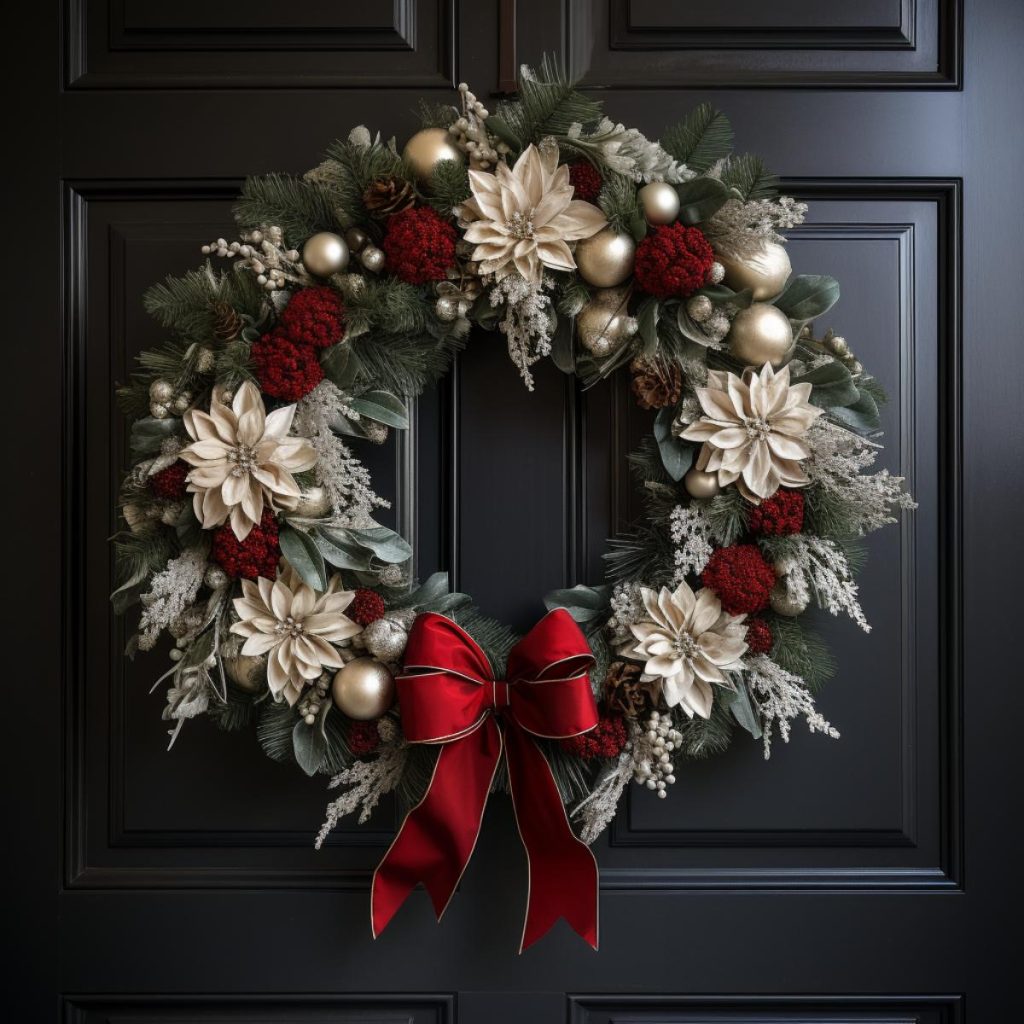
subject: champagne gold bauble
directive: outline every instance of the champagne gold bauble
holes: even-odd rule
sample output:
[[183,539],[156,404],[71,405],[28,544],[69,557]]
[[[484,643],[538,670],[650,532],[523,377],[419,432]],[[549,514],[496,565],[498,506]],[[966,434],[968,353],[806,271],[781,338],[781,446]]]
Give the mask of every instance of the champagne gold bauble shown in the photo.
[[748,365],[760,367],[766,362],[777,368],[784,362],[793,345],[794,340],[791,324],[785,314],[775,306],[765,303],[754,303],[749,307],[738,312],[734,318],[726,340],[731,355]]
[[783,578],[777,581],[770,595],[770,605],[773,611],[782,616],[794,617],[805,611],[808,604],[807,600],[795,597]]
[[302,250],[302,262],[309,272],[320,277],[327,277],[345,270],[349,262],[349,248],[344,239],[333,232],[320,232],[311,236],[305,243]]
[[650,225],[663,225],[672,223],[677,219],[680,208],[680,202],[678,194],[672,186],[664,182],[652,182],[639,190],[638,195],[644,215]]
[[265,679],[267,659],[266,655],[252,656],[240,655],[233,658],[225,658],[223,662],[225,673],[230,681],[238,688],[247,692],[254,692],[262,688]]
[[720,490],[717,474],[705,472],[692,467],[683,477],[684,487],[690,496],[699,499],[708,499],[715,496]]
[[598,358],[603,358],[618,350],[637,330],[636,320],[628,315],[628,285],[615,288],[601,289],[596,291],[577,316],[577,328],[581,344],[590,354]]
[[781,293],[792,272],[791,262],[787,251],[783,245],[776,243],[767,243],[761,252],[751,257],[736,258],[718,257],[725,270],[724,282],[735,291],[752,290],[754,302],[759,302],[773,297]]
[[378,273],[383,269],[385,261],[385,253],[380,249],[372,245],[367,245],[361,251],[359,255],[360,260],[365,268],[374,273]]
[[335,674],[331,690],[333,700],[338,709],[350,718],[358,720],[370,720],[382,716],[393,703],[395,690],[394,677],[385,666],[372,657],[362,657],[349,662]]
[[607,228],[578,243],[575,253],[575,258],[580,275],[586,282],[599,288],[611,288],[622,283],[633,273],[636,247],[633,238],[628,234]]
[[331,509],[331,504],[325,489],[319,486],[311,486],[302,491],[293,513],[299,517],[318,518],[325,516]]
[[464,162],[464,156],[455,143],[455,139],[443,128],[428,128],[418,132],[409,139],[403,151],[403,156],[411,167],[418,180],[422,183],[429,181],[438,163],[448,161]]

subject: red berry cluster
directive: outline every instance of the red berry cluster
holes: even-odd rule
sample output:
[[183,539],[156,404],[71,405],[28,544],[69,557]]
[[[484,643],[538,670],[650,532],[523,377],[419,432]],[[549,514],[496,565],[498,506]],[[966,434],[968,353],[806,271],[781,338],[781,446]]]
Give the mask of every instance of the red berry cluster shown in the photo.
[[768,605],[770,594],[776,580],[774,569],[767,563],[756,544],[737,544],[724,548],[719,548],[713,553],[701,576],[702,584],[714,591],[719,598],[724,610],[730,614],[753,614],[763,609]]
[[376,720],[366,721],[352,720],[349,725],[347,740],[349,748],[353,756],[357,758],[363,757],[375,751],[380,746],[380,736]]
[[384,617],[385,611],[385,604],[383,598],[377,592],[367,588],[358,588],[345,614],[351,619],[364,627]]
[[569,179],[574,188],[574,198],[593,203],[597,198],[603,183],[602,175],[589,161],[582,160],[569,164]]
[[334,289],[324,286],[301,289],[294,294],[279,317],[280,329],[294,345],[307,345],[316,348],[324,348],[341,341],[344,335],[344,305],[340,296]]
[[768,654],[772,647],[774,638],[770,625],[764,619],[755,617],[748,620],[745,637],[749,652],[753,654]]
[[149,485],[152,492],[156,497],[171,500],[179,500],[184,498],[186,494],[186,477],[192,467],[180,459],[171,465],[149,477]]
[[799,533],[803,527],[805,503],[804,496],[800,491],[780,489],[773,495],[752,508],[748,517],[749,528],[754,533],[776,536]]
[[456,233],[454,227],[429,207],[411,207],[390,217],[382,246],[386,256],[387,266],[393,274],[406,283],[421,284],[444,279],[447,271],[455,262]]
[[260,524],[253,527],[244,541],[238,541],[228,522],[213,532],[211,557],[229,576],[254,580],[260,576],[275,580],[280,553],[278,537],[278,525],[273,514],[269,509],[264,509]]
[[624,748],[628,738],[625,724],[622,717],[601,712],[596,728],[586,733],[560,740],[562,748],[570,754],[585,760],[616,757]]
[[261,389],[268,395],[291,402],[296,402],[310,392],[323,378],[323,371],[319,362],[316,349],[310,345],[295,343],[279,328],[272,333],[266,334],[252,346],[251,357]]
[[714,259],[714,253],[703,233],[697,227],[688,227],[678,223],[659,227],[638,244],[635,260],[635,277],[637,285],[641,290],[662,299],[679,296],[689,296],[704,285]]

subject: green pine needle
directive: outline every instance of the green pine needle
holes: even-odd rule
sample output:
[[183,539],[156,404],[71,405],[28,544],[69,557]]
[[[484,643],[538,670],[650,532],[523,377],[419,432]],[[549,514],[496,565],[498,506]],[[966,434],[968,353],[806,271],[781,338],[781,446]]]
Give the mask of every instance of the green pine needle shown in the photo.
[[754,154],[743,154],[728,158],[722,170],[721,180],[729,187],[737,190],[744,201],[775,198],[778,191],[778,178],[767,169],[762,159]]
[[280,174],[249,177],[243,185],[240,197],[234,208],[236,222],[243,231],[274,225],[282,229],[286,245],[298,248],[312,234],[348,226],[341,223],[331,194],[321,182]]
[[697,172],[705,172],[731,152],[733,133],[730,123],[725,115],[708,103],[703,103],[693,110],[687,117],[664,133],[660,141],[663,148],[675,159]]

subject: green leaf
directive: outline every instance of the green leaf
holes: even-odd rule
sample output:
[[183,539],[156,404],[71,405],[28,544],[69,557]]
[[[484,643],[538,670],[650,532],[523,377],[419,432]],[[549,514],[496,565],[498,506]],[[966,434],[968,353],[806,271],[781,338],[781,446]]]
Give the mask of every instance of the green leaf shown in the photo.
[[153,417],[144,417],[132,423],[130,434],[130,447],[133,453],[140,456],[156,454],[160,452],[163,441],[177,433],[179,426],[178,418],[170,417],[163,419],[157,419]]
[[710,218],[730,197],[728,188],[719,180],[712,178],[697,178],[675,187],[680,200],[679,221],[690,226],[703,222]]
[[708,103],[702,103],[682,121],[663,133],[660,144],[673,158],[698,172],[704,172],[731,152],[733,133],[727,117]]
[[406,429],[409,425],[408,414],[404,404],[400,399],[388,392],[379,390],[367,392],[349,402],[351,408],[377,422],[401,429]]
[[736,690],[719,690],[720,698],[730,709],[733,716],[739,725],[748,731],[755,740],[763,736],[759,717],[753,706],[745,680],[736,673],[730,676],[736,684]]
[[343,342],[333,345],[326,349],[321,360],[321,364],[325,377],[342,390],[346,390],[352,383],[356,375],[358,361],[352,358],[351,347]]
[[349,529],[345,531],[351,539],[362,547],[372,551],[374,555],[382,561],[395,564],[404,562],[412,557],[413,551],[407,541],[394,531],[382,526],[378,526],[370,529]]
[[791,279],[785,290],[774,300],[774,304],[793,321],[805,322],[821,315],[831,309],[840,296],[839,283],[834,278],[824,275],[797,275]]
[[265,754],[276,762],[291,763],[294,759],[294,750],[293,733],[298,714],[296,710],[285,701],[276,702],[272,700],[265,700],[261,706],[257,728],[257,738]]
[[656,417],[653,434],[657,442],[663,465],[670,478],[675,482],[679,482],[692,465],[694,448],[672,435],[671,426],[676,411],[670,407],[661,410]]
[[293,753],[296,761],[302,769],[308,776],[312,776],[316,773],[324,759],[327,748],[327,743],[324,733],[317,724],[307,725],[304,719],[300,719],[295,725],[292,733]]
[[748,308],[753,301],[753,292],[750,288],[737,292],[724,285],[709,285],[699,290],[696,294],[704,295],[711,299],[714,304],[728,304],[740,309]]
[[325,561],[337,568],[356,570],[369,570],[371,557],[370,552],[350,538],[347,530],[318,527],[312,535],[317,548]]
[[563,315],[558,316],[557,323],[553,334],[551,346],[551,360],[560,371],[566,374],[574,374],[575,368],[574,334],[575,328],[575,317]]
[[659,307],[658,300],[652,296],[647,296],[640,304],[637,310],[638,337],[641,343],[643,355],[652,355],[657,351],[658,343],[657,327],[659,316]]
[[829,414],[833,419],[837,420],[857,433],[867,437],[881,430],[881,420],[877,403],[872,395],[863,389],[858,389],[858,397],[856,401],[847,405],[831,408]]
[[314,540],[310,535],[284,524],[279,532],[279,542],[282,553],[304,582],[315,590],[323,592],[327,586],[327,575],[324,559]]
[[444,572],[435,572],[414,590],[397,601],[394,607],[405,608],[414,608],[430,604],[448,595],[450,591],[450,585],[448,573]]
[[850,405],[858,400],[859,394],[848,369],[838,361],[820,365],[793,379],[792,383],[808,383],[812,385],[811,401],[820,407],[825,408]]
[[609,607],[611,588],[605,585],[594,587],[579,585],[571,588],[551,591],[544,598],[544,604],[550,610],[562,608],[569,612],[576,622],[583,623],[606,617]]
[[706,348],[712,344],[713,340],[710,336],[706,334],[698,322],[694,321],[687,311],[685,303],[680,302],[678,307],[676,318],[679,331],[685,338]]

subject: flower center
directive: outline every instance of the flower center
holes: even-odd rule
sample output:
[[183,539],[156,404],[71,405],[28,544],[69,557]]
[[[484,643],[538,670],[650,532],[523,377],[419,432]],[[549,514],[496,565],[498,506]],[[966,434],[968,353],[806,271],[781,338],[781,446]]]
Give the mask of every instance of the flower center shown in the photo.
[[297,637],[302,635],[304,631],[302,623],[298,621],[292,616],[288,616],[284,621],[278,621],[275,630],[279,635],[286,636]]
[[257,465],[255,447],[243,444],[239,444],[238,446],[228,451],[227,458],[232,465],[231,474],[236,477],[250,473]]
[[766,441],[772,432],[769,422],[763,417],[757,417],[745,418],[744,423],[746,428],[747,436],[753,440]]
[[691,660],[699,654],[699,648],[696,642],[689,634],[684,633],[676,637],[674,644],[675,652],[677,656],[686,660]]
[[506,222],[506,226],[513,237],[520,239],[529,239],[534,237],[533,217],[534,211],[532,207],[528,214],[524,214],[518,211],[514,212]]

